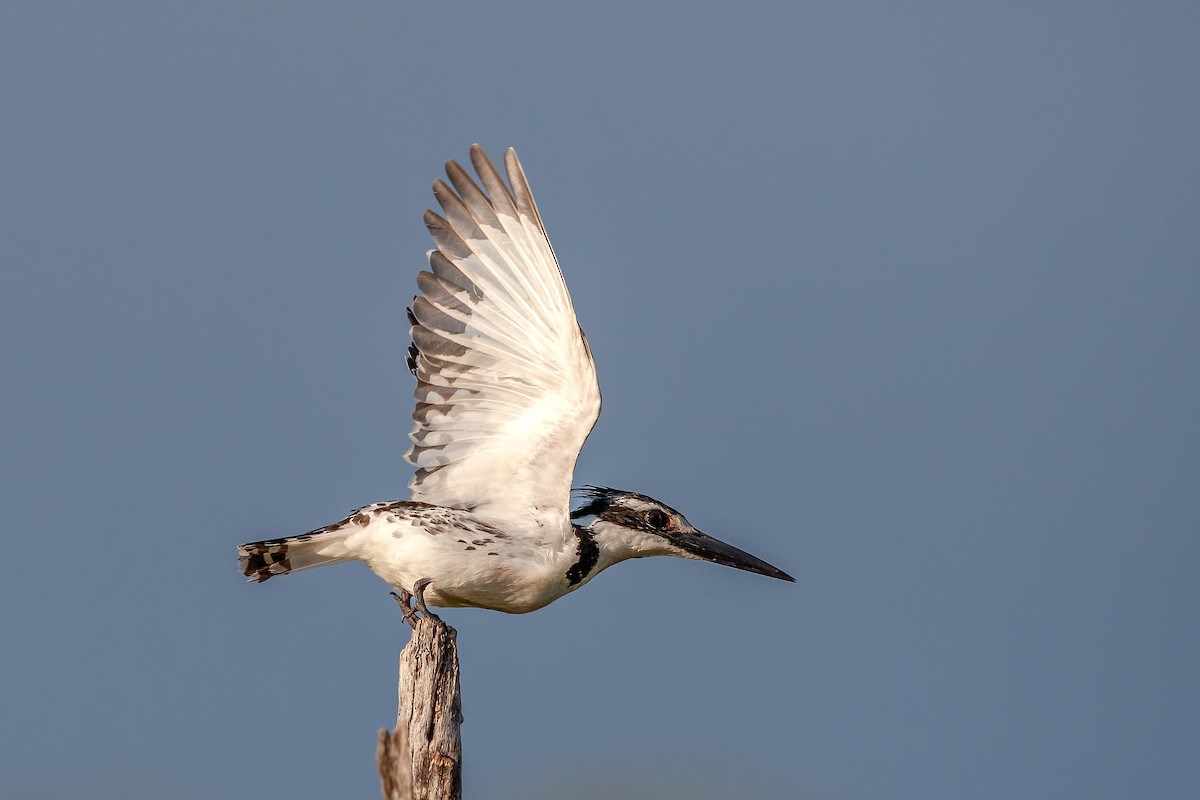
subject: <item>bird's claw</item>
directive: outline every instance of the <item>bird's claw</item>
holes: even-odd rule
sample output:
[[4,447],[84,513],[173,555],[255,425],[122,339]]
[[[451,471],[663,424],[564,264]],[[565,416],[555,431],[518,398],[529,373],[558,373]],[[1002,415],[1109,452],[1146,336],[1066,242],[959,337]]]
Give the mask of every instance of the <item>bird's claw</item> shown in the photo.
[[420,618],[419,614],[431,619],[436,620],[440,619],[429,610],[423,596],[424,591],[431,582],[431,579],[421,579],[415,583],[411,593],[403,589],[398,592],[390,592],[392,596],[400,607],[404,618],[414,630]]
[[400,607],[403,616],[406,622],[415,630],[418,618],[416,610],[411,605],[412,595],[403,589],[398,593],[394,591],[390,593]]

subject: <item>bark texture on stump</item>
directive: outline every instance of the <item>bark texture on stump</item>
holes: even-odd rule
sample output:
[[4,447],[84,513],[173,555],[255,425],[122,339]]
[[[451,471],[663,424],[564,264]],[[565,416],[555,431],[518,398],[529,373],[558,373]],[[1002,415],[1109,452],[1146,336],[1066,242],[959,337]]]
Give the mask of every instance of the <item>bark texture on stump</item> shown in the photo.
[[377,758],[385,800],[461,800],[461,745],[459,727],[462,720],[455,630],[436,618],[425,617],[418,620],[409,642],[401,653],[399,677],[399,704],[396,729],[390,734],[380,730]]

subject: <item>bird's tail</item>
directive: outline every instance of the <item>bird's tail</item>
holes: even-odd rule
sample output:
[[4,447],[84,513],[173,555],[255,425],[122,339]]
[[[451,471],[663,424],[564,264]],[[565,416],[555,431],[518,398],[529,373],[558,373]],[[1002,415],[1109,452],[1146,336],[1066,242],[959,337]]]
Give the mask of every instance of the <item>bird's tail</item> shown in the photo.
[[261,582],[275,576],[340,562],[352,559],[344,547],[344,539],[357,528],[341,523],[296,536],[243,544],[238,547],[240,570],[251,582]]

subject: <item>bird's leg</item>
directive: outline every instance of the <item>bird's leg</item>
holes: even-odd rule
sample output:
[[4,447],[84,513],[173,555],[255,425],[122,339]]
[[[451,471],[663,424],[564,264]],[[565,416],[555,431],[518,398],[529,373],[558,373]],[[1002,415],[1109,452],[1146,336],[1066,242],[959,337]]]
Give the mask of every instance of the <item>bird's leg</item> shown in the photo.
[[437,620],[440,619],[429,610],[424,599],[424,591],[433,580],[429,578],[425,578],[417,581],[413,587],[413,596],[417,610],[418,610],[427,617]]
[[416,582],[411,593],[403,589],[398,592],[391,592],[391,596],[395,599],[402,611],[403,617],[414,630],[419,619],[418,612],[426,617],[434,619],[440,619],[429,610],[424,599],[423,592],[433,580],[426,578]]
[[411,605],[413,595],[406,591],[401,589],[399,593],[395,592],[390,593],[400,607],[404,618],[413,629],[415,629],[418,618],[415,611]]

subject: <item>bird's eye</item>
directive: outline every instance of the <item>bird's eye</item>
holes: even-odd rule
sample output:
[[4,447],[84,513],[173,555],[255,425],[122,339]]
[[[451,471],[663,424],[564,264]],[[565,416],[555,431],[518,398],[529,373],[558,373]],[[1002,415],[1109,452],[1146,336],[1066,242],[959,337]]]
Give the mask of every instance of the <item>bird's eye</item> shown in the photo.
[[668,517],[663,511],[656,509],[652,509],[646,515],[646,521],[652,529],[660,530],[666,527],[668,523]]

